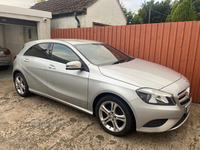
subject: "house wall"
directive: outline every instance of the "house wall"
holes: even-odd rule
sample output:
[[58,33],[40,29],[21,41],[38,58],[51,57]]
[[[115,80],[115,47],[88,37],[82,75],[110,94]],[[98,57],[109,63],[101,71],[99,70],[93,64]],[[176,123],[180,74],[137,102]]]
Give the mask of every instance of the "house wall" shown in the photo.
[[[56,18],[51,20],[51,27],[52,29],[61,28],[77,28],[77,22],[75,18],[75,16],[67,16],[69,17]],[[79,15],[78,18],[80,22],[80,26],[82,27],[86,27],[86,15]]]
[[[33,21],[37,22],[38,34],[38,39],[49,39],[50,37],[50,18],[52,18],[51,12],[48,12],[36,10],[23,8],[11,6],[5,5],[0,5],[0,17],[2,17],[18,19],[24,20]],[[46,21],[42,20],[45,18],[48,20]]]
[[[126,18],[118,1],[119,0],[99,0],[96,2],[88,8],[87,9],[87,14],[85,15],[79,15],[78,18],[80,22],[81,27],[91,27],[93,26],[93,22],[95,22],[108,25],[126,25]],[[77,28],[77,21],[75,20],[75,16],[67,16],[69,17],[56,18],[51,20],[51,29],[72,28]]]
[[126,18],[118,1],[119,0],[99,0],[96,2],[87,9],[86,23],[86,27],[92,27],[94,22],[110,25],[126,25]]

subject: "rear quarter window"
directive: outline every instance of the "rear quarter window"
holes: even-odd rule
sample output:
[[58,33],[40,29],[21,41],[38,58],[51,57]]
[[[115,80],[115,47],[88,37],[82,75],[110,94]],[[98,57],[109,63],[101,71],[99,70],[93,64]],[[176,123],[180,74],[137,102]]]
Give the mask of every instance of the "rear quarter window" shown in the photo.
[[48,55],[47,52],[48,48],[49,50],[50,44],[38,44],[36,45],[35,45],[29,48],[24,54],[26,56],[32,56],[41,58],[45,58],[46,59]]

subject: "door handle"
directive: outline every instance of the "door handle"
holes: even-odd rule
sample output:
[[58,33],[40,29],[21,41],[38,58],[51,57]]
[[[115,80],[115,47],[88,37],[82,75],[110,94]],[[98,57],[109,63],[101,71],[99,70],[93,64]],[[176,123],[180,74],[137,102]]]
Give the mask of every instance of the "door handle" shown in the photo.
[[50,69],[54,69],[54,71],[56,67],[53,65],[51,64],[47,67]]
[[29,62],[29,59],[25,58],[24,61],[25,62]]

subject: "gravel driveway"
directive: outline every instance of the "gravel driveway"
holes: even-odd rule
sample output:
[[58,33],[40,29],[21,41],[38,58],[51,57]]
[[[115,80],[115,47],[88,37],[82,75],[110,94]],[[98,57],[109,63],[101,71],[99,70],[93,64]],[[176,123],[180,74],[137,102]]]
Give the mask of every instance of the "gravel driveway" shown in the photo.
[[15,91],[13,82],[10,78],[9,80],[0,80],[0,150],[7,150],[11,149],[13,150],[22,149],[31,150],[35,149],[39,150],[48,149],[110,149],[118,150],[127,149],[155,149],[175,149],[184,150],[193,149],[200,150],[200,104],[192,104],[191,113],[189,118],[185,124],[176,130],[168,132],[148,134],[149,133],[132,133],[124,137],[115,137],[104,132],[98,124],[94,116],[92,116],[70,107],[64,105],[43,97],[35,95],[25,98],[20,97]]

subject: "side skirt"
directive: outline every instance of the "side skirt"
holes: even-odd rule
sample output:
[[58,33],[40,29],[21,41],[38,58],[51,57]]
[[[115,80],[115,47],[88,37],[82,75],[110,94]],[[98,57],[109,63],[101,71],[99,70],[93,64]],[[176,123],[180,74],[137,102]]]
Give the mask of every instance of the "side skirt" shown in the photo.
[[46,97],[50,99],[52,99],[58,102],[62,103],[66,105],[68,105],[77,109],[85,112],[91,115],[93,115],[93,112],[88,110],[75,105],[62,100],[54,97],[47,94],[41,93],[41,92],[30,89],[29,90],[29,91],[38,95],[40,95]]

